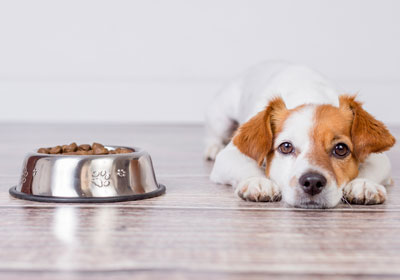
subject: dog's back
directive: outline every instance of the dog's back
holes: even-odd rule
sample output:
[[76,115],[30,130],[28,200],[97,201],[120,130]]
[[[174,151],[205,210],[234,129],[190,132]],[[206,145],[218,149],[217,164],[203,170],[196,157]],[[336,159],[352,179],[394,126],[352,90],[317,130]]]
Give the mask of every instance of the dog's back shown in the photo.
[[302,104],[312,103],[313,104],[325,104],[338,105],[338,96],[341,92],[330,81],[319,73],[303,65],[299,65],[285,62],[265,62],[251,68],[241,75],[232,81],[217,94],[212,102],[207,109],[206,118],[206,146],[205,157],[211,160],[215,159],[216,155],[230,139],[236,128],[264,109],[266,105],[273,97],[281,96],[289,109],[294,108]]

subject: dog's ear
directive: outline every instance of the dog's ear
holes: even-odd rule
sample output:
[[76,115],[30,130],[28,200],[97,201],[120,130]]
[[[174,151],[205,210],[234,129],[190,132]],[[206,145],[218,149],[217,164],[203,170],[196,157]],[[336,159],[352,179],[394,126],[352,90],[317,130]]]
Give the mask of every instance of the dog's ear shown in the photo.
[[340,104],[340,108],[352,114],[351,136],[354,147],[354,153],[357,159],[361,162],[363,162],[369,154],[383,152],[389,149],[394,145],[396,141],[384,124],[377,120],[362,108],[362,104],[356,100],[356,96],[343,95],[339,97]]
[[241,152],[254,159],[261,166],[269,151],[271,151],[273,147],[274,135],[277,123],[282,120],[285,112],[287,112],[286,106],[282,98],[278,97],[270,101],[266,109],[260,112],[246,123],[240,126],[233,140],[234,145],[236,145]]

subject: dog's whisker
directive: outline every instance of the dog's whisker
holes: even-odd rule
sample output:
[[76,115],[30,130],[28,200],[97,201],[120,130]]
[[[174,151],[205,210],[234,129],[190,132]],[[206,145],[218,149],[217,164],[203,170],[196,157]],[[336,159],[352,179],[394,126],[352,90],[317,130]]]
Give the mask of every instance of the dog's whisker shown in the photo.
[[347,205],[351,208],[354,208],[352,206],[345,197],[344,198],[343,196],[341,200],[347,204],[349,204]]

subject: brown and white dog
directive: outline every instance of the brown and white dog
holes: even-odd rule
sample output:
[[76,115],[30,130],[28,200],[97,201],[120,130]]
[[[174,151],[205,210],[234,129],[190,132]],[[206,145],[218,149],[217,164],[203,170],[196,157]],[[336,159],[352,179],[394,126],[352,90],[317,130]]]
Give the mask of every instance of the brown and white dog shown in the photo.
[[215,162],[211,175],[211,181],[234,186],[238,195],[244,200],[265,202],[283,200],[292,206],[306,208],[326,208],[335,207],[343,198],[351,203],[362,204],[378,204],[384,202],[387,194],[384,186],[391,182],[391,166],[388,158],[383,152],[395,145],[395,140],[383,123],[377,120],[364,110],[354,96],[340,95],[340,91],[325,78],[307,67],[279,62],[269,62],[255,67],[233,82],[217,95],[207,113],[207,133],[205,157]]

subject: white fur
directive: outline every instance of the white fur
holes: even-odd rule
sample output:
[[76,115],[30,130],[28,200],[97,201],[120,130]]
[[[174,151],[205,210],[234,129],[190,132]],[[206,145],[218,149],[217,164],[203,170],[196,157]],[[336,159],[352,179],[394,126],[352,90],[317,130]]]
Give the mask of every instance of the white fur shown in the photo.
[[265,177],[252,177],[241,181],[238,185],[236,189],[236,194],[240,197],[245,200],[257,201],[262,202],[270,202],[279,200],[281,197],[281,191],[279,187],[271,180],[270,180]]
[[[350,200],[355,199],[366,204],[374,203],[375,204],[384,202],[388,196],[384,186],[390,184],[391,180],[391,164],[387,155],[382,153],[383,154],[372,154],[360,165],[360,169],[358,177],[345,186],[343,190],[344,196],[345,199]],[[381,196],[377,196],[379,192]]]
[[[360,168],[360,174],[357,181],[350,182],[347,186],[337,186],[335,181],[330,174],[321,168],[310,163],[306,156],[311,147],[310,132],[313,125],[315,106],[309,105],[295,113],[286,121],[283,130],[275,141],[275,148],[285,141],[289,141],[294,145],[298,152],[295,156],[284,156],[276,152],[270,168],[270,178],[266,177],[264,169],[259,167],[256,161],[241,153],[231,141],[223,150],[224,143],[228,142],[237,125],[243,124],[263,109],[271,98],[278,95],[282,97],[289,109],[305,104],[330,104],[338,107],[338,96],[340,92],[331,82],[316,72],[304,66],[278,62],[263,64],[253,68],[230,84],[216,96],[207,113],[207,132],[205,157],[216,161],[210,177],[212,181],[222,184],[229,184],[235,187],[237,194],[244,199],[256,201],[268,201],[273,200],[281,194],[284,200],[291,205],[302,207],[333,207],[337,205],[342,197],[343,187],[347,193],[362,195],[368,199],[370,195],[376,197],[376,191],[382,192],[381,184],[390,179],[390,163],[386,155],[382,154],[370,156]],[[318,171],[326,177],[328,182],[324,190],[310,201],[298,187],[290,187],[290,181],[292,177],[298,178],[307,171]]]
[[210,177],[212,181],[222,184],[228,184],[236,187],[240,182],[246,179],[253,177],[259,177],[266,178],[264,170],[258,166],[258,164],[252,159],[241,153],[232,142],[219,153],[217,157]]
[[386,190],[384,186],[377,183],[375,181],[363,178],[357,178],[352,181],[344,187],[343,192],[345,199],[351,202],[352,200],[358,201],[359,204],[376,204],[383,203],[386,199],[387,194]]

